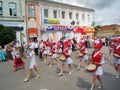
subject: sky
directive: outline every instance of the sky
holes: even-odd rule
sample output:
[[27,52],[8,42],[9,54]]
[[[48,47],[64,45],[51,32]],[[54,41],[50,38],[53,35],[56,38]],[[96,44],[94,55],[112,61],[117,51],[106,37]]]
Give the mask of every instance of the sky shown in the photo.
[[56,1],[70,4],[79,5],[79,6],[91,8],[95,10],[94,18],[95,24],[96,25],[106,25],[115,24],[119,24],[120,26],[120,0],[53,0],[51,1]]

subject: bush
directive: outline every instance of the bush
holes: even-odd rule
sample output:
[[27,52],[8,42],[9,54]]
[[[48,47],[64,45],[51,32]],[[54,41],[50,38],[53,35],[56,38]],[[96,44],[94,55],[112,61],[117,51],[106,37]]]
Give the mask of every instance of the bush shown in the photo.
[[6,27],[0,24],[0,45],[2,45],[3,46],[16,39],[16,35],[15,34],[16,32],[12,29],[8,27]]

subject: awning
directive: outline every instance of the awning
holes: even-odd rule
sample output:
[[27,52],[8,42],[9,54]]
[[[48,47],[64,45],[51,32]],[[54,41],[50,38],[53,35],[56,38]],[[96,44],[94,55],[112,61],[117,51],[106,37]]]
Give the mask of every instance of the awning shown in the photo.
[[83,28],[75,27],[73,31],[74,32],[78,32],[82,34],[86,34],[87,31],[86,28]]
[[87,33],[92,33],[96,30],[94,28],[88,27],[89,28],[85,28],[87,29]]

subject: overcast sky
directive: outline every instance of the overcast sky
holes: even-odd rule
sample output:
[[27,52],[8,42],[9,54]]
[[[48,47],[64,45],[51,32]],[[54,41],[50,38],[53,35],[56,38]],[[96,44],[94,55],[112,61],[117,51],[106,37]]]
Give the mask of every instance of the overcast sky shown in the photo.
[[86,7],[86,6],[91,8],[95,10],[94,19],[94,20],[97,26],[98,25],[106,25],[115,23],[116,24],[120,24],[120,0],[54,0],[52,1],[57,1],[65,3],[75,4]]

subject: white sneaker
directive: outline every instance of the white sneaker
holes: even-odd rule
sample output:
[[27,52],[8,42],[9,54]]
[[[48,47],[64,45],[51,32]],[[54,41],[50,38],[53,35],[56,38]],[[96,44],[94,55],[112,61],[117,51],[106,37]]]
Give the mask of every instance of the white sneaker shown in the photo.
[[69,75],[72,75],[72,72],[69,72]]
[[49,67],[52,67],[52,65],[49,65]]
[[24,79],[24,82],[26,82],[30,80]]
[[45,63],[48,61],[44,60],[44,64]]
[[119,77],[119,75],[116,75],[117,80]]
[[102,85],[101,85],[97,88],[100,89],[104,86]]
[[58,76],[62,76],[62,73],[59,73]]
[[39,79],[40,77],[40,75],[39,75],[34,79]]

